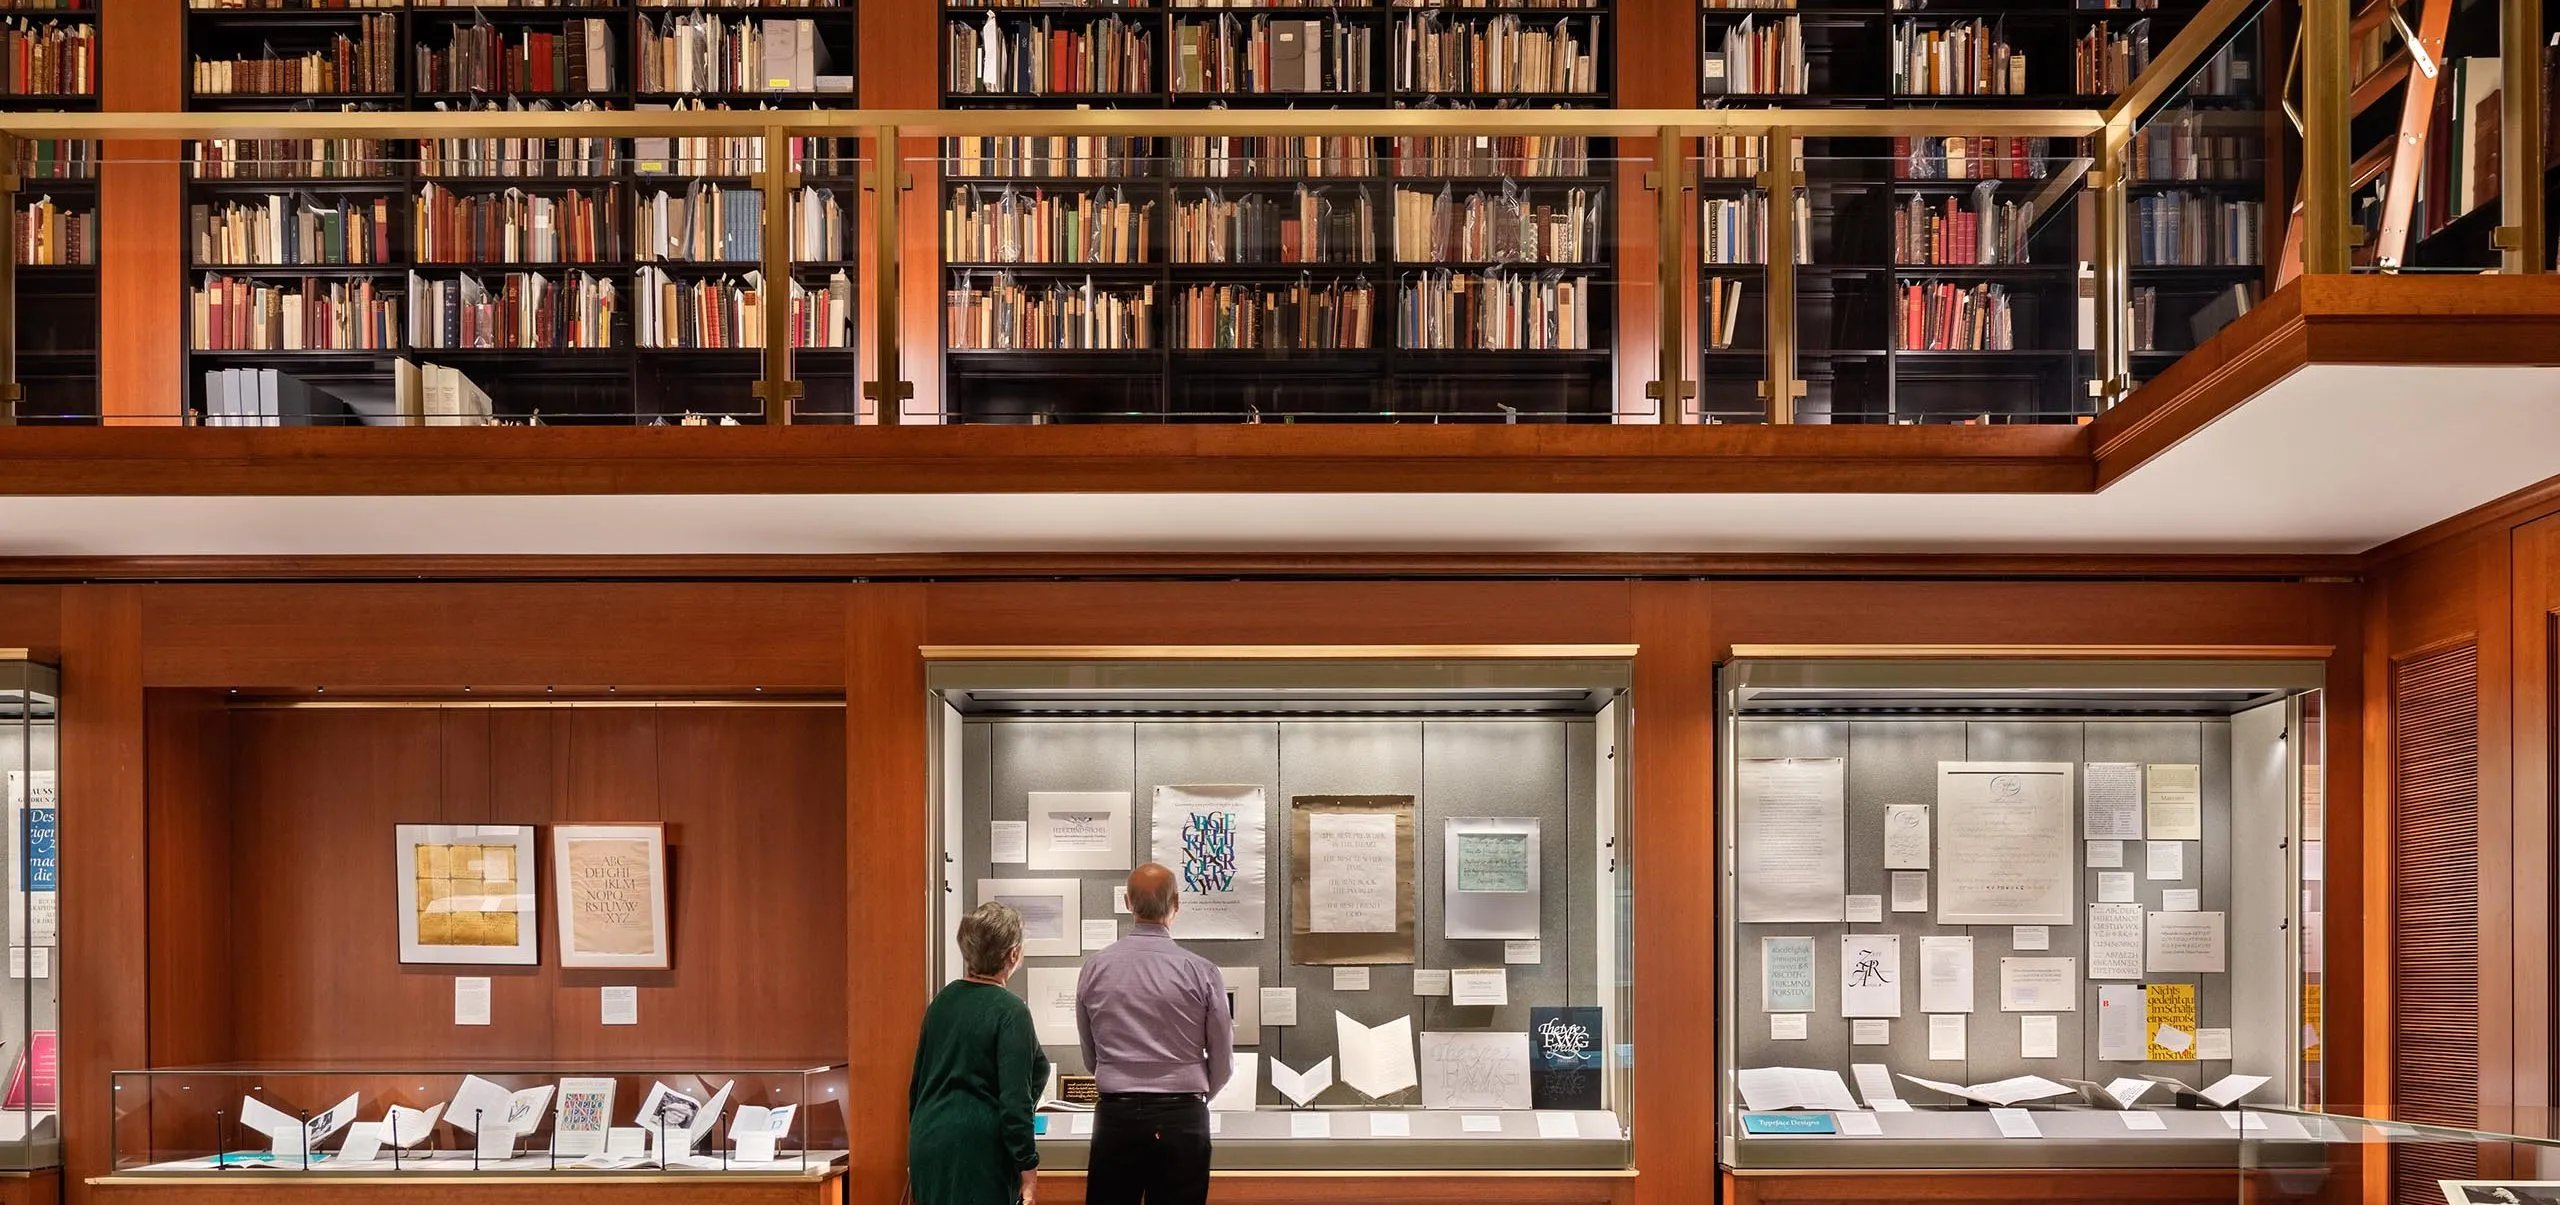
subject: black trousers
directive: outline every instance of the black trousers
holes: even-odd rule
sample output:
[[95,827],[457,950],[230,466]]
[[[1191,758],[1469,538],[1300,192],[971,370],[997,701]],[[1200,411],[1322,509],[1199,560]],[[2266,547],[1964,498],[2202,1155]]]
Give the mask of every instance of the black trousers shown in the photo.
[[1194,1094],[1103,1094],[1098,1103],[1089,1156],[1086,1205],[1203,1205],[1208,1195],[1211,1145],[1207,1101]]

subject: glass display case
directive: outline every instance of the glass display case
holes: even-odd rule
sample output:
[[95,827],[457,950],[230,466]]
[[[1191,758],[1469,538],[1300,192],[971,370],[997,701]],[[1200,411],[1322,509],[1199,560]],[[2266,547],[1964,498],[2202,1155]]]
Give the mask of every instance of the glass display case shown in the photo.
[[[2543,1205],[2560,1200],[2560,1141],[2547,1138],[2301,1111],[2248,1109],[2241,1112],[2244,1126],[2238,1146],[2238,1187],[2231,1198],[2239,1205],[2308,1205],[2357,1200],[2456,1205]],[[2550,1134],[2551,1109],[2520,1107],[2509,1110],[2508,1120],[2519,1129]]]
[[1132,867],[1154,860],[1176,871],[1183,894],[1172,937],[1219,966],[1236,1017],[1234,1080],[1211,1101],[1216,1166],[1229,1169],[1624,1169],[1628,1164],[1626,868],[1620,855],[1630,661],[1490,658],[1470,660],[936,661],[930,665],[938,810],[937,986],[961,975],[956,923],[982,900],[1005,899],[1026,915],[1025,961],[1008,986],[1028,1001],[1056,1075],[1038,1120],[1045,1169],[1084,1167],[1093,1099],[1077,1041],[1074,996],[1083,957],[1130,933],[1123,883]]
[[694,1173],[819,1178],[840,1168],[849,1149],[844,1065],[741,1069],[548,1063],[401,1068],[187,1067],[116,1072],[111,1079],[116,1175],[150,1176],[289,1174],[397,1175]]
[[7,1066],[6,1088],[0,1088],[0,1169],[25,1170],[59,1166],[58,1086],[57,865],[58,671],[28,659],[24,651],[0,651],[0,767],[5,767],[9,852],[8,900],[10,929],[8,987],[0,1007],[0,1058]]
[[1747,653],[1721,671],[1722,1013],[1719,1137],[1723,1162],[1738,1170],[1778,1169],[2227,1166],[2238,1105],[2294,1107],[2314,1098],[2317,1050],[2319,662],[1750,658]]

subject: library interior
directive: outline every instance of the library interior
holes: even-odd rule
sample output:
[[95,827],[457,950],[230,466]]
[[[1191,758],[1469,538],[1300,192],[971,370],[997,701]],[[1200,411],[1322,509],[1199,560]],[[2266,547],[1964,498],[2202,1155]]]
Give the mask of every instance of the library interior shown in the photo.
[[0,751],[9,947],[0,993],[0,1205],[1888,1205],[2530,1205],[2560,1196],[2560,5],[2541,0],[0,0],[0,497]]

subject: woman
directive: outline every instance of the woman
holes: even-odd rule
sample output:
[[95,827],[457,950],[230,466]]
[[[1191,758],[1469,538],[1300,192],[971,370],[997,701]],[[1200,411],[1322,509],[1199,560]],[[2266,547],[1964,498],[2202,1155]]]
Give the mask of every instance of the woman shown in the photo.
[[983,903],[962,919],[957,934],[965,976],[947,985],[930,1004],[922,1026],[910,1087],[909,1196],[918,1205],[1035,1205],[1037,1153],[1032,1114],[1050,1073],[1026,1004],[1003,986],[1021,962],[1022,919],[1011,906]]

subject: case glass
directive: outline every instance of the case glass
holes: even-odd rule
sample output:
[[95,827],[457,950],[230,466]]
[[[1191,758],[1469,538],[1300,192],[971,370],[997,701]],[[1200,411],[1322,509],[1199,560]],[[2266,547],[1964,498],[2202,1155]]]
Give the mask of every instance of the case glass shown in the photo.
[[2550,1133],[2551,1109],[2518,1107],[2498,1112],[2521,1133],[2503,1133],[2312,1112],[2251,1109],[2239,1111],[2238,1186],[2231,1199],[2241,1205],[2305,1205],[2361,1199],[2444,1205],[2544,1205],[2560,1201],[2560,1141],[2530,1133]]
[[116,1174],[137,1176],[561,1174],[568,1175],[695,1174],[817,1178],[839,1169],[848,1151],[845,1066],[739,1068],[545,1063],[400,1068],[205,1066],[116,1072],[111,1079]]
[[8,1067],[5,1088],[0,1088],[0,1168],[20,1171],[60,1164],[58,1113],[57,861],[58,674],[55,668],[28,660],[23,652],[0,652],[0,767],[4,767],[8,819],[8,897],[10,932],[7,991],[0,1005],[0,1060]]
[[2221,1166],[2237,1133],[2222,1110],[2236,1104],[2293,1107],[2316,1095],[2318,912],[2318,707],[2318,662],[1744,659],[1722,670],[1722,1078],[1718,1125],[1724,1163],[1738,1169]]
[[1619,855],[1630,664],[1624,660],[937,661],[928,669],[936,729],[940,892],[937,986],[962,974],[955,938],[959,917],[984,899],[1006,899],[1026,915],[1025,961],[1009,985],[1029,1001],[1056,1074],[1040,1118],[1044,1168],[1084,1167],[1092,1089],[1075,1035],[1074,990],[1084,956],[1130,933],[1123,887],[1129,869],[1152,859],[1176,871],[1184,892],[1172,936],[1221,967],[1238,1022],[1234,1082],[1211,1103],[1216,1167],[1259,1170],[1418,1168],[1624,1169],[1628,1161],[1626,870]]

